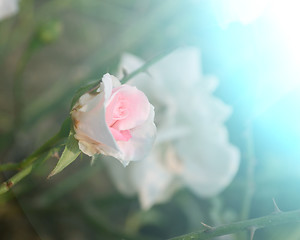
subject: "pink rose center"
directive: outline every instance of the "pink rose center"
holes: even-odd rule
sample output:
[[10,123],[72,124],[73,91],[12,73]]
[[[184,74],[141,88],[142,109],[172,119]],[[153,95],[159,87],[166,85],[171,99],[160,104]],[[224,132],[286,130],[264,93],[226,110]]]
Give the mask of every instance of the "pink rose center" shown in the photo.
[[112,118],[114,122],[109,126],[112,133],[116,141],[128,141],[132,137],[129,130],[119,130],[113,126],[116,125],[117,125],[118,121],[119,121],[126,118],[129,114],[128,109],[128,101],[125,100],[120,97],[118,97],[118,101],[117,102],[113,108]]
[[121,85],[123,86],[113,89],[111,98],[109,103],[106,109],[106,122],[113,136],[116,141],[129,141],[132,137],[131,130],[143,123],[148,117],[150,109],[150,105],[145,95],[140,91],[134,87],[126,85]]
[[116,103],[115,107],[114,105],[113,114],[113,120],[121,120],[127,117],[129,113],[128,110],[127,105],[128,107],[128,101],[127,101],[124,99],[120,100],[120,97],[119,99],[120,101]]

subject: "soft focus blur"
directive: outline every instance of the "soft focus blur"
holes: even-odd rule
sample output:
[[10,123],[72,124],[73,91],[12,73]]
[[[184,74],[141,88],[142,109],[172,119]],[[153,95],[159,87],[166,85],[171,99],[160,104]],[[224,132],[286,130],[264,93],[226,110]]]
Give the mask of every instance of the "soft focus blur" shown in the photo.
[[[241,155],[240,167],[232,183],[220,194],[211,198],[200,198],[186,188],[180,190],[167,202],[155,205],[147,211],[141,210],[137,197],[126,197],[117,191],[99,158],[91,167],[89,158],[81,156],[61,173],[48,180],[47,177],[57,161],[57,155],[42,164],[28,177],[7,194],[0,196],[0,238],[16,240],[21,239],[77,239],[164,239],[201,229],[201,222],[213,226],[249,218],[259,217],[274,212],[273,198],[282,211],[300,209],[300,126],[299,122],[300,84],[299,49],[300,31],[298,26],[300,6],[296,0],[257,1],[219,0],[208,1],[108,0],[30,0],[12,1],[20,6],[17,13],[6,0],[0,0],[0,71],[1,75],[0,102],[0,145],[1,163],[18,162],[22,160],[54,134],[68,115],[72,97],[77,89],[88,81],[101,78],[104,73],[116,73],[122,53],[129,52],[145,60],[149,60],[161,53],[177,47],[192,46],[200,49],[202,74],[215,76],[220,83],[213,95],[232,107],[233,113],[226,123],[230,142],[239,148]],[[300,238],[300,226],[295,224],[256,231],[254,239],[291,240]],[[249,239],[242,233],[231,235],[228,239]],[[3,181],[15,172],[6,172],[1,175]]]

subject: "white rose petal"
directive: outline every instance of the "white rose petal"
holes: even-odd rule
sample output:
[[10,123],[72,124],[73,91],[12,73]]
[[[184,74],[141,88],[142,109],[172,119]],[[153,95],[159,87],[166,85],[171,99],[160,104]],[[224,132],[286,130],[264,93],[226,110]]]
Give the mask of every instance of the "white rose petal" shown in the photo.
[[17,13],[18,11],[18,0],[0,0],[0,20],[7,18]]

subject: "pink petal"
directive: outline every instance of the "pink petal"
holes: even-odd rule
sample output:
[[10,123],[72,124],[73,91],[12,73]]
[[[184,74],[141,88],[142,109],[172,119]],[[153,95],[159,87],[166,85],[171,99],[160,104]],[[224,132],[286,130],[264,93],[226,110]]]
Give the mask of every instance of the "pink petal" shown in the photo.
[[116,141],[129,141],[127,140],[131,139],[132,136],[129,130],[123,130],[119,131],[113,128],[110,128],[110,130],[113,136]]
[[150,113],[147,120],[141,125],[139,127],[135,128],[130,131],[132,138],[127,141],[119,141],[117,142],[120,149],[123,154],[123,159],[122,163],[126,166],[130,161],[135,161],[144,159],[150,151],[152,147],[156,133],[156,127],[154,123],[153,124],[154,116],[154,109],[152,105],[150,105]]
[[147,98],[144,93],[140,91],[136,88],[128,85],[123,85],[115,90],[113,90],[113,94],[108,105],[106,109],[106,121],[111,128],[112,126],[116,129],[121,130],[128,130],[136,127],[142,124],[146,121],[149,115],[150,108],[150,104]]

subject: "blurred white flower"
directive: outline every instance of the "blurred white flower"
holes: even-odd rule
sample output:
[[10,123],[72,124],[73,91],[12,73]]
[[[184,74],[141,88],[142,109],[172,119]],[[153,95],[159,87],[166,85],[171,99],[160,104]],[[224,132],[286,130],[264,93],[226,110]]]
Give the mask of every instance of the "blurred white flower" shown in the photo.
[[18,11],[18,4],[19,0],[0,0],[0,20],[4,19],[13,15],[17,13]]
[[[237,171],[239,163],[239,151],[228,142],[227,131],[223,123],[231,113],[231,108],[215,97],[211,95],[217,85],[217,79],[202,76],[200,66],[198,50],[192,48],[185,48],[174,52],[158,62],[145,73],[140,74],[132,79],[130,83],[135,85],[145,93],[155,108],[156,115],[155,120],[157,127],[157,139],[151,154],[145,160],[133,163],[125,169],[119,166],[114,161],[105,161],[114,183],[123,194],[129,195],[138,194],[142,208],[147,209],[156,203],[168,200],[177,189],[185,185],[200,197],[211,197],[221,192],[231,182]],[[119,65],[127,72],[131,72],[145,63],[133,55],[124,54]]]
[[248,24],[254,21],[261,16],[267,5],[270,0],[212,0],[211,3],[213,7],[213,10],[221,27],[225,28],[232,22],[240,22],[243,24]]

